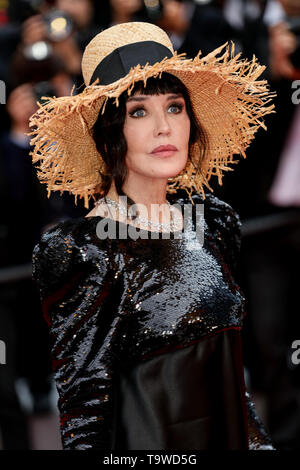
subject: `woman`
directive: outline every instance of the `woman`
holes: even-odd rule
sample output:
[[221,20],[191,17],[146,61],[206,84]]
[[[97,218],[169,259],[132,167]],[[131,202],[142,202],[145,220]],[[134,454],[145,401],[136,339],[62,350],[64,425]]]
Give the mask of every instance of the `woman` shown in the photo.
[[[90,198],[98,199],[93,210],[84,218],[65,221],[45,233],[33,252],[33,275],[39,287],[44,315],[50,327],[52,358],[59,398],[63,449],[226,449],[273,448],[258,418],[244,385],[240,332],[244,315],[244,298],[237,283],[237,260],[240,242],[240,220],[230,206],[204,191],[212,174],[217,175],[220,181],[234,153],[244,153],[256,130],[263,125],[261,117],[272,111],[273,106],[265,106],[270,98],[265,81],[255,81],[264,68],[253,62],[239,61],[227,51],[219,58],[215,57],[223,47],[202,59],[187,60],[176,55],[166,34],[156,26],[145,23],[128,23],[111,27],[97,35],[85,49],[82,66],[86,87],[82,94],[61,99],[50,99],[31,120],[34,147],[33,162],[40,161],[39,176],[50,190],[66,190],[85,199],[86,208]],[[204,204],[203,239],[199,236],[198,211]]]

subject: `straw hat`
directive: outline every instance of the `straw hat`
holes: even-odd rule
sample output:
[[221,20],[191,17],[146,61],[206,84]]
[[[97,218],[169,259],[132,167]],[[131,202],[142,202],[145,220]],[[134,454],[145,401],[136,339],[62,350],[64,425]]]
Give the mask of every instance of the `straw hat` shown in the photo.
[[[98,171],[105,171],[105,164],[95,145],[92,135],[92,128],[97,119],[99,112],[104,112],[107,100],[112,97],[118,106],[118,97],[126,90],[129,95],[137,80],[146,82],[149,77],[159,77],[163,71],[172,74],[179,78],[187,88],[196,118],[208,136],[209,146],[206,159],[201,164],[202,175],[196,172],[190,160],[182,172],[177,177],[169,178],[167,191],[173,193],[179,188],[184,188],[188,193],[199,192],[205,197],[203,185],[213,191],[209,184],[209,180],[213,174],[218,177],[218,183],[222,185],[223,171],[234,170],[228,164],[239,163],[233,159],[233,155],[241,155],[245,158],[245,150],[253,139],[260,126],[266,129],[262,118],[273,111],[274,105],[269,103],[275,94],[268,90],[267,80],[257,80],[266,67],[260,65],[255,57],[250,61],[240,58],[240,54],[234,56],[234,44],[231,49],[226,43],[201,59],[201,52],[193,59],[187,59],[184,54],[177,54],[174,50],[167,34],[157,26],[142,22],[131,22],[113,26],[103,31],[94,37],[85,49],[82,60],[82,72],[86,88],[80,93],[73,96],[74,86],[70,96],[47,98],[46,102],[39,105],[39,110],[30,118],[32,154],[33,163],[40,162],[37,168],[39,180],[47,186],[49,198],[51,191],[67,191],[74,195],[77,205],[77,197],[84,198],[84,206],[88,208],[90,199],[101,193],[101,176]],[[193,160],[199,158],[199,148],[195,144],[191,150]]]

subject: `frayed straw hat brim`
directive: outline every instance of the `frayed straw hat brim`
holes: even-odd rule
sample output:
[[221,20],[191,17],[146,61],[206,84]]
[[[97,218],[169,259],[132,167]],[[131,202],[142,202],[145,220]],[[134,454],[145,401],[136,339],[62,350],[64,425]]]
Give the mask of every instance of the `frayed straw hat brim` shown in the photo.
[[[113,98],[117,106],[119,96],[126,90],[130,94],[136,82],[143,80],[146,84],[148,77],[156,77],[165,72],[175,75],[184,83],[188,90],[195,115],[201,126],[207,134],[209,146],[206,159],[201,164],[201,174],[197,172],[190,161],[179,175],[169,179],[167,192],[175,192],[177,188],[186,189],[188,193],[199,192],[205,197],[204,186],[210,189],[209,180],[214,174],[218,179],[218,183],[222,184],[223,172],[234,170],[230,165],[239,162],[232,157],[239,155],[246,157],[245,151],[260,127],[266,129],[263,119],[265,115],[274,112],[274,105],[270,103],[275,94],[269,91],[267,81],[258,79],[266,67],[260,65],[255,57],[251,60],[241,59],[240,54],[234,55],[234,47],[226,43],[202,59],[200,52],[194,59],[186,59],[183,54],[179,55],[175,52],[173,56],[153,65],[136,66],[123,78],[109,85],[103,86],[94,83],[86,87],[80,94],[57,98],[49,98],[30,119],[31,133],[34,149],[31,153],[33,163],[40,163],[37,168],[40,181],[47,185],[48,195],[53,191],[67,191],[74,195],[77,203],[77,197],[84,198],[84,206],[88,208],[90,199],[101,192],[101,172],[105,171],[105,166],[92,137],[92,129],[100,111],[104,113],[107,100]],[[198,162],[200,153],[198,146],[194,145],[192,151],[192,160]]]

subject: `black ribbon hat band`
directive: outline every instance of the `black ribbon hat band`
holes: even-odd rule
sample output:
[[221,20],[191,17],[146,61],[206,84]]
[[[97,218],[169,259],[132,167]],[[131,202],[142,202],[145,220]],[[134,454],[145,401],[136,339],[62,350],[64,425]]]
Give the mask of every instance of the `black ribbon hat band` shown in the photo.
[[144,41],[140,42],[134,43],[117,48],[100,62],[96,68],[90,80],[90,86],[99,77],[99,85],[108,85],[127,75],[131,68],[139,64],[143,67],[147,63],[153,65],[158,62],[162,61],[165,57],[169,58],[173,56],[172,51],[165,46],[154,41]]

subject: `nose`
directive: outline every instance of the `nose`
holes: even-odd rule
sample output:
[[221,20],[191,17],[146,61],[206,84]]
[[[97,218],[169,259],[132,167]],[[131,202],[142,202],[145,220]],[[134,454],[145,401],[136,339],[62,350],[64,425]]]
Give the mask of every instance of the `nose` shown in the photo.
[[164,111],[161,111],[156,113],[155,118],[154,135],[155,137],[163,135],[169,135],[171,131],[171,130],[168,118]]

